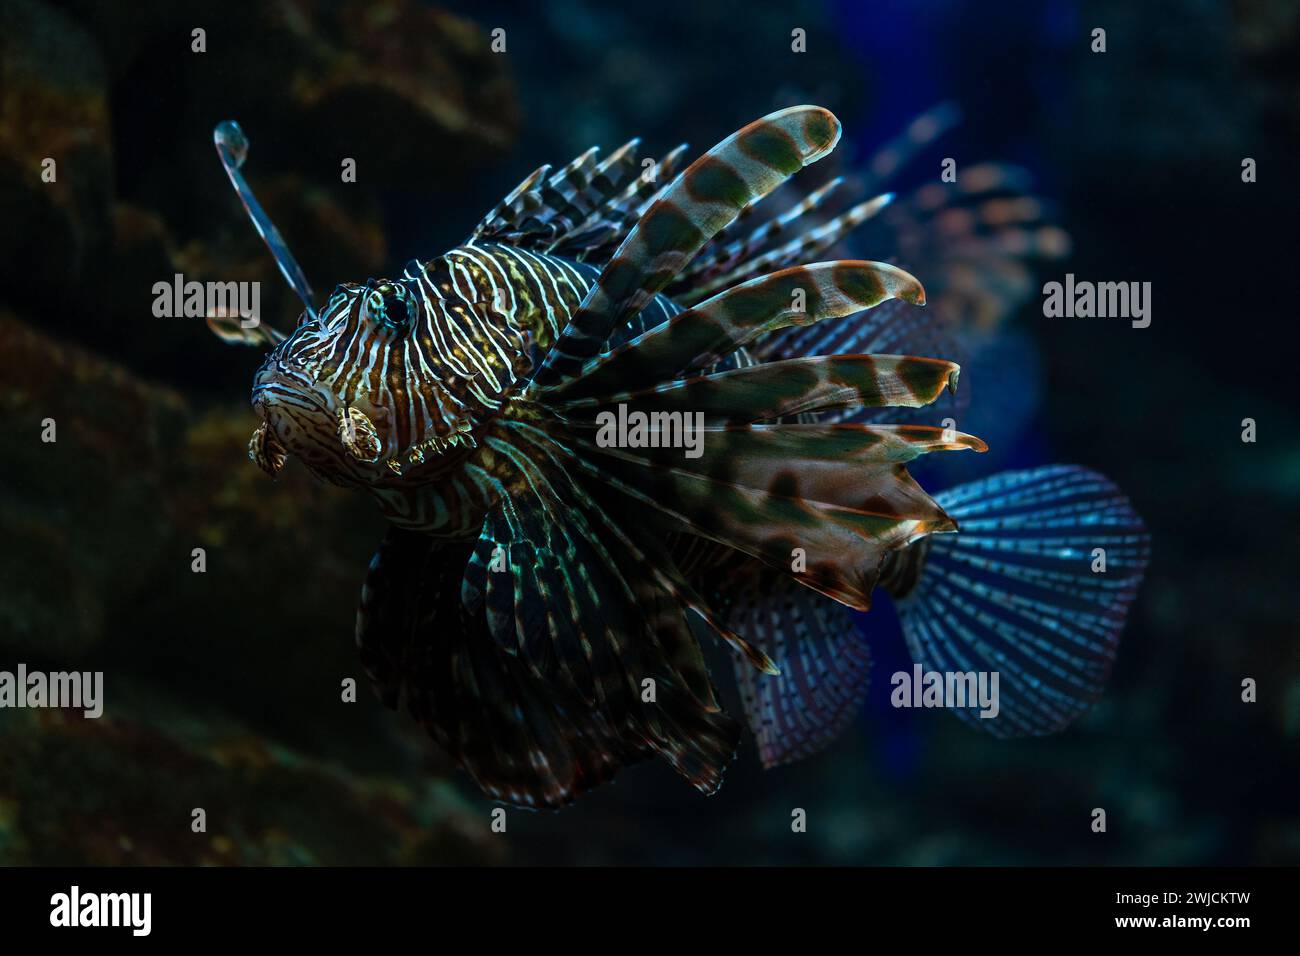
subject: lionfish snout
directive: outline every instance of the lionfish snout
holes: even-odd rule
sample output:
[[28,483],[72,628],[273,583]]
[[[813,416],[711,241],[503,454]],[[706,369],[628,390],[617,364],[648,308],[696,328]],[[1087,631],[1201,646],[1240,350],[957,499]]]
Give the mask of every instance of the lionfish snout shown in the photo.
[[366,479],[359,466],[378,460],[381,443],[379,430],[364,411],[349,407],[305,370],[286,363],[273,354],[255,376],[252,397],[252,407],[261,421],[249,442],[249,458],[274,477],[290,455],[297,457],[319,477],[335,483],[350,484]]

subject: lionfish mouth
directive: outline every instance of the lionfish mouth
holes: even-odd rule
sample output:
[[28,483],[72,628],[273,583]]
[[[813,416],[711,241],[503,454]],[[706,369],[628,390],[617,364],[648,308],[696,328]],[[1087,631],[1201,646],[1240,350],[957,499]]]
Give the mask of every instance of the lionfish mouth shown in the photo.
[[255,378],[252,400],[253,409],[261,420],[249,442],[249,458],[272,477],[276,476],[292,453],[300,458],[314,471],[320,471],[319,465],[337,466],[342,457],[334,447],[337,440],[330,432],[329,425],[335,420],[336,398],[309,379],[285,370],[264,367]]
[[249,459],[274,478],[293,453],[319,475],[337,483],[373,482],[387,474],[397,477],[409,476],[414,469],[429,470],[423,466],[452,465],[478,445],[470,421],[453,423],[443,435],[436,433],[396,448],[388,411],[363,400],[346,401],[307,375],[281,367],[261,370],[255,380],[251,404],[261,420],[249,443]]

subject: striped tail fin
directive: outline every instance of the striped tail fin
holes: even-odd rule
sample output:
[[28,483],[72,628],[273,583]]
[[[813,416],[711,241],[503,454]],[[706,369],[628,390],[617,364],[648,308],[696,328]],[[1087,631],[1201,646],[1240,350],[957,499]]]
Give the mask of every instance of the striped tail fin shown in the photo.
[[959,717],[998,737],[1041,735],[1061,730],[1087,711],[1102,690],[1116,656],[1119,636],[1149,560],[1149,537],[1130,501],[1108,478],[1079,466],[1056,465],[1004,473],[938,494],[935,498],[960,525],[960,533],[927,539],[924,566],[914,586],[899,599],[899,613],[910,653],[926,672],[998,672],[1000,698],[997,716],[983,718],[978,704],[955,710]]

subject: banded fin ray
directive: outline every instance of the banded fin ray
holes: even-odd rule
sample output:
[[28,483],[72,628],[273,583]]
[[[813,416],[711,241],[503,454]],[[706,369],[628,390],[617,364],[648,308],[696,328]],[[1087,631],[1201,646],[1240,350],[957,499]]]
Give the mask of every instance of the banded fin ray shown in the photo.
[[[372,562],[363,589],[357,624],[357,641],[363,665],[385,705],[406,710],[460,764],[490,798],[534,808],[563,806],[584,792],[613,778],[620,769],[656,754],[652,742],[607,718],[602,712],[585,707],[562,688],[539,681],[520,660],[502,651],[487,633],[483,617],[466,612],[459,601],[461,577],[469,548],[392,528]],[[688,728],[706,746],[719,750],[734,748],[735,726],[700,721]],[[456,623],[434,630],[433,621]]]
[[675,294],[677,299],[685,304],[690,305],[719,290],[747,281],[770,270],[787,268],[817,255],[830,248],[858,226],[875,216],[893,200],[893,194],[886,193],[860,203],[826,223],[812,228],[775,249],[741,261],[731,270],[695,283]]
[[579,374],[585,361],[596,354],[615,328],[639,311],[677,275],[707,241],[757,199],[771,191],[804,166],[828,154],[838,141],[841,127],[833,115],[820,107],[787,108],[748,125],[712,148],[674,180],[640,219],[615,253],[533,378],[532,389],[551,387]]
[[888,406],[833,409],[819,412],[816,420],[822,422],[842,422],[916,424],[935,425],[945,421],[964,422],[972,400],[968,351],[934,309],[911,309],[903,299],[890,299],[867,311],[822,321],[810,326],[791,326],[759,339],[749,347],[757,361],[764,363],[795,359],[805,356],[833,356],[858,354],[939,357],[961,367],[961,387],[936,397],[935,403],[921,406]]
[[955,530],[953,522],[907,474],[904,463],[931,450],[985,449],[978,439],[958,433],[949,436],[938,428],[776,425],[734,426],[704,431],[704,458],[683,460],[680,448],[604,448],[595,443],[593,431],[569,422],[563,426],[585,452],[575,462],[591,475],[671,520],[675,526],[756,557],[782,573],[792,573],[793,548],[804,549],[808,572],[794,575],[797,581],[854,608],[866,610],[884,554],[926,534]]
[[930,404],[947,389],[955,391],[960,368],[954,363],[938,359],[879,354],[817,356],[764,363],[690,378],[647,389],[574,401],[563,407],[568,413],[599,404],[626,404],[631,412],[701,414],[705,424],[749,423],[832,409],[898,407],[914,408]]
[[[643,576],[627,566],[628,545],[616,525],[594,507],[589,497],[553,466],[563,450],[539,433],[520,432],[508,425],[487,446],[508,457],[528,480],[529,490],[515,494],[514,517],[504,521],[498,515],[490,519],[467,567],[461,597],[470,610],[486,607],[490,631],[504,650],[521,655],[540,679],[561,681],[589,703],[599,702],[608,710],[625,711],[628,689],[617,681],[635,650],[628,642],[643,641],[651,647],[673,642],[669,663],[676,675],[710,711],[718,708],[694,640],[682,643],[686,624],[662,616],[645,620],[623,609],[659,601]],[[508,560],[508,573],[488,570],[497,547]]]
[[[552,520],[560,523],[577,522],[586,540],[601,546],[600,561],[607,567],[620,569],[630,555],[631,564],[623,581],[623,591],[630,595],[639,584],[668,593],[680,606],[694,611],[720,637],[760,670],[772,670],[771,663],[738,635],[723,624],[681,576],[675,573],[672,560],[651,537],[636,534],[613,516],[622,502],[610,503],[601,492],[606,475],[597,471],[600,482],[583,482],[573,478],[572,473],[581,474],[583,439],[576,439],[558,423],[515,421],[506,418],[502,424],[515,451],[526,451],[540,470],[549,464],[552,474],[567,474],[562,494],[550,489],[553,499],[546,507],[552,514]],[[540,474],[530,480],[530,495],[540,495],[543,483]],[[601,611],[595,618],[602,621],[608,615]],[[689,674],[684,674],[688,684],[693,684]]]
[[855,188],[871,197],[824,224],[812,223],[778,250],[765,250],[767,240],[786,231],[794,221],[811,217],[838,186],[842,178],[837,177],[813,192],[789,211],[760,226],[745,240],[733,243],[722,256],[710,246],[704,253],[713,262],[698,265],[670,286],[668,291],[678,300],[688,305],[701,300],[712,292],[771,270],[799,263],[833,246],[858,226],[880,213],[895,198],[893,193],[873,195],[922,151],[956,124],[961,114],[953,103],[940,103],[914,119],[908,126],[873,155],[863,170],[854,176]]
[[[743,238],[726,241],[726,230],[719,233],[701,251],[694,262],[675,279],[670,288],[686,290],[701,280],[721,273],[754,256],[777,236],[785,232],[803,217],[813,214],[844,182],[843,177],[835,177],[806,196],[788,210],[755,227]],[[743,215],[736,223],[744,221]]]
[[470,242],[491,241],[502,241],[501,237],[511,233],[511,229],[516,226],[525,213],[540,207],[541,203],[540,193],[534,188],[550,173],[550,164],[544,164],[528,175],[485,216],[470,234]]
[[681,145],[643,172],[636,159],[641,140],[634,138],[598,162],[599,149],[589,149],[557,172],[545,164],[526,177],[479,222],[468,238],[471,244],[498,243],[575,258],[579,261],[607,257],[634,225],[646,206],[664,189],[663,182],[671,176],[686,147]]
[[575,255],[579,260],[587,262],[607,262],[646,210],[659,198],[672,180],[682,157],[688,148],[686,144],[680,144],[649,168],[634,176],[621,193],[595,212],[573,237],[567,238],[557,245],[556,251]]
[[568,401],[609,391],[640,388],[666,380],[677,374],[702,369],[771,332],[794,325],[809,325],[827,318],[851,314],[896,297],[918,305],[925,302],[925,291],[910,273],[881,262],[838,261],[791,268],[734,287],[693,308],[683,311],[638,337],[588,362],[580,375],[547,390],[548,401]]
[[[511,493],[510,516],[498,511],[486,526],[475,554],[467,563],[461,589],[462,602],[470,614],[485,614],[492,643],[526,667],[533,678],[596,710],[634,739],[642,739],[703,791],[712,793],[735,752],[737,724],[721,712],[699,648],[683,613],[698,602],[651,538],[624,529],[607,506],[572,478],[565,462],[572,456],[563,443],[524,422],[503,419],[483,448],[506,458],[523,482]],[[509,559],[507,568],[489,571],[484,550],[501,547]],[[653,679],[657,699],[646,703],[641,698],[645,678]]]

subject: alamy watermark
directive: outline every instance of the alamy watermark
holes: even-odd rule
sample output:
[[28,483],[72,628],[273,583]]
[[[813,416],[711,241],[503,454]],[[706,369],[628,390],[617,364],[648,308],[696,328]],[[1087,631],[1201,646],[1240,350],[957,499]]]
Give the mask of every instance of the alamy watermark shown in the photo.
[[151,931],[151,892],[105,893],[82,892],[78,885],[72,885],[68,893],[57,893],[51,896],[50,924],[54,927],[130,927],[134,936],[149,936]]
[[685,458],[696,459],[703,455],[704,416],[702,412],[629,411],[626,404],[619,403],[617,413],[607,410],[596,414],[597,427],[596,442],[599,447],[642,448],[683,448]]
[[99,718],[103,711],[103,672],[53,672],[29,671],[24,663],[18,663],[15,672],[0,670],[0,708],[58,708],[81,709],[86,718]]
[[182,273],[176,273],[171,282],[159,281],[152,286],[154,296],[153,315],[160,318],[227,316],[240,316],[243,328],[256,328],[260,321],[260,281],[199,282],[194,280],[186,281]]
[[1064,283],[1052,281],[1043,286],[1043,315],[1050,318],[1063,317],[1129,318],[1133,328],[1147,328],[1151,323],[1151,282],[1108,282],[1076,281],[1073,273],[1067,273]]
[[895,672],[890,679],[894,689],[890,698],[892,706],[899,708],[939,708],[962,709],[978,705],[980,709],[979,716],[986,719],[996,718],[1000,710],[999,697],[999,672],[978,671],[954,672],[924,671],[922,664],[916,663],[910,673],[906,671]]

